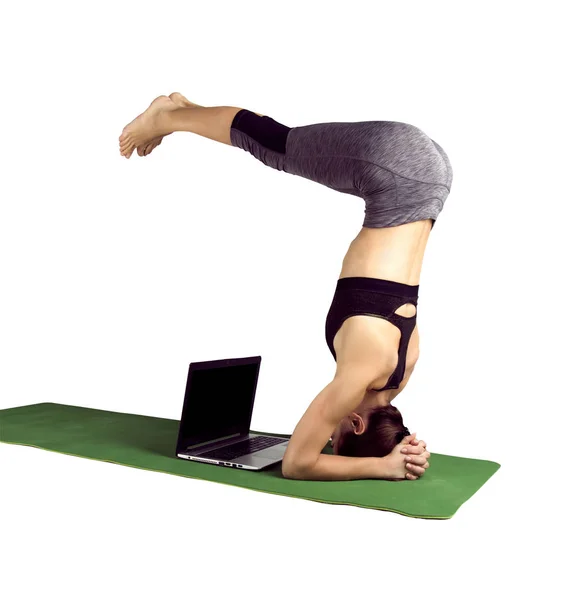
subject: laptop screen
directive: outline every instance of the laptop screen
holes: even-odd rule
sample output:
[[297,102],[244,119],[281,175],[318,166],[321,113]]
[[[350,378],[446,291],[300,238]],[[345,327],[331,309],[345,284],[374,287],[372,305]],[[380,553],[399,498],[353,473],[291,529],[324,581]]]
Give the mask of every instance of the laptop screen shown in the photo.
[[178,452],[191,446],[229,436],[237,433],[248,434],[257,384],[260,357],[251,359],[233,359],[222,361],[210,361],[190,364],[178,440]]

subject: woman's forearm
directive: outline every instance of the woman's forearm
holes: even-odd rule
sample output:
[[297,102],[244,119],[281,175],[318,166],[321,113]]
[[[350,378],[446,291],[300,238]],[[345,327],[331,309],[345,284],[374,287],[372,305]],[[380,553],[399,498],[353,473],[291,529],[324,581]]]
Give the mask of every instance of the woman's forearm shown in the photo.
[[382,479],[387,477],[384,466],[383,459],[378,457],[353,457],[330,454],[320,454],[316,462],[308,468],[304,468],[293,473],[288,474],[287,477],[292,479],[311,480],[338,480],[371,479]]

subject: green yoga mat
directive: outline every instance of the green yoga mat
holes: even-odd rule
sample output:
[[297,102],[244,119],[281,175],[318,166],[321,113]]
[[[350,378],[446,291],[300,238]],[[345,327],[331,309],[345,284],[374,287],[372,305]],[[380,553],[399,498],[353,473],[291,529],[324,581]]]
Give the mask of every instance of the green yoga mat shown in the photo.
[[[499,463],[431,453],[430,467],[419,480],[388,481],[384,480],[308,481],[284,479],[281,472],[281,463],[262,471],[255,472],[183,460],[175,457],[175,448],[180,421],[52,403],[42,403],[0,410],[0,442],[31,446],[61,453],[155,471],[232,485],[269,493],[335,504],[341,504],[390,511],[413,517],[436,519],[450,518],[500,467]],[[333,453],[329,444],[323,452]],[[291,435],[277,434],[287,438]]]

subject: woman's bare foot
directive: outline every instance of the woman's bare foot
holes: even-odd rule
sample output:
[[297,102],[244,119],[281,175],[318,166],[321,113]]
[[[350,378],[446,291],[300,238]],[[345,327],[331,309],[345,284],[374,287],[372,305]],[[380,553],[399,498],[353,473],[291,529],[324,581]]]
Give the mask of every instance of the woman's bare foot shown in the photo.
[[155,139],[163,137],[167,133],[160,130],[161,125],[160,114],[165,111],[177,110],[180,106],[167,96],[158,96],[150,105],[147,110],[141,114],[124,128],[119,138],[120,154],[129,159],[135,148],[147,145]]
[[185,96],[178,92],[173,93],[168,96],[176,103],[183,107],[204,107],[194,103],[188,100]]
[[[157,147],[165,136],[162,135],[155,138],[147,143],[137,147],[137,152],[139,156],[145,156],[150,154],[155,147]],[[174,92],[169,95],[169,97],[174,103],[180,107],[200,107],[202,106],[191,102],[184,96],[178,92]]]

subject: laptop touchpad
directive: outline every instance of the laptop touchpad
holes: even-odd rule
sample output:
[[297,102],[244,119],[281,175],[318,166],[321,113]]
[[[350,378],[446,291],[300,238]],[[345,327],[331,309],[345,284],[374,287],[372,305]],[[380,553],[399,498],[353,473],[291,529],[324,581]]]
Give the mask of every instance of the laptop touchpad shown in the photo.
[[287,447],[288,443],[280,444],[260,451],[254,455],[262,458],[274,459],[278,459],[283,457]]

